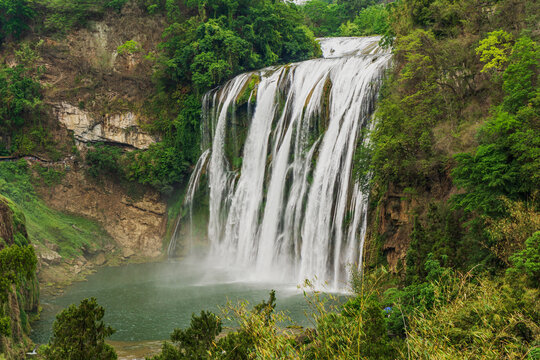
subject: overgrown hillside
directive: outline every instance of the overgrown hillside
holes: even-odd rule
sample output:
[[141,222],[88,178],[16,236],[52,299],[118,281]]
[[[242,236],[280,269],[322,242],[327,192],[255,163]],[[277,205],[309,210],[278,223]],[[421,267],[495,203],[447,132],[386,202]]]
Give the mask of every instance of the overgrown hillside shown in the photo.
[[30,320],[32,316],[38,313],[39,297],[39,289],[36,274],[36,267],[37,261],[34,250],[28,238],[25,217],[22,211],[10,200],[0,195],[0,355],[7,358],[24,359],[24,355],[32,343],[28,337],[30,330]]
[[[488,271],[505,270],[512,254],[523,247],[525,240],[538,230],[538,184],[539,162],[538,57],[539,51],[535,26],[538,20],[538,4],[528,1],[454,1],[403,2],[394,4],[390,16],[396,65],[390,74],[383,92],[370,151],[359,150],[359,154],[367,154],[363,164],[370,164],[361,171],[373,171],[374,232],[384,236],[378,239],[394,271],[407,271],[408,275],[423,278],[421,266],[430,252],[451,267],[465,271],[478,266]],[[404,255],[411,243],[409,255]]]

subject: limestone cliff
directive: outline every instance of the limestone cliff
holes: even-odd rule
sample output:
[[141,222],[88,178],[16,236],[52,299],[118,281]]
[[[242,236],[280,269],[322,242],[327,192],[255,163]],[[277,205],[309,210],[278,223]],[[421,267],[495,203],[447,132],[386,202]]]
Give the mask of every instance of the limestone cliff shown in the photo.
[[113,143],[128,146],[139,149],[145,149],[157,141],[157,138],[140,129],[139,124],[138,117],[134,112],[129,112],[112,115],[106,115],[96,119],[91,113],[82,110],[66,102],[62,102],[53,106],[55,116],[60,124],[64,125],[68,130],[73,131],[73,136],[77,142],[85,144],[99,142]]
[[405,266],[406,256],[411,241],[410,236],[413,229],[414,216],[417,215],[424,219],[430,203],[434,201],[448,200],[457,190],[452,184],[449,175],[433,180],[429,191],[421,193],[407,192],[391,184],[381,197],[375,188],[372,193],[372,198],[378,198],[378,202],[370,207],[368,230],[365,245],[365,263],[369,266],[386,262],[390,271],[397,274]]
[[140,193],[129,197],[125,188],[111,179],[105,179],[97,181],[86,176],[84,170],[73,164],[71,170],[67,172],[62,182],[52,187],[44,187],[40,189],[40,194],[47,204],[58,210],[76,214],[95,220],[101,224],[117,243],[125,257],[130,257],[136,255],[142,257],[159,257],[162,249],[162,241],[166,228],[166,204],[161,198],[160,193],[144,188]]

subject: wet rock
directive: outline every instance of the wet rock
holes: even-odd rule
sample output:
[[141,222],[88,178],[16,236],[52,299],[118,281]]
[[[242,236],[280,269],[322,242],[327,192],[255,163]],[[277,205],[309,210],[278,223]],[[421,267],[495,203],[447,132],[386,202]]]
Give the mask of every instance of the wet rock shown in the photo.
[[101,266],[105,264],[106,262],[106,258],[104,253],[99,253],[94,260],[94,262],[97,266]]
[[124,258],[129,258],[135,255],[135,251],[133,249],[129,248],[124,248],[122,254]]
[[40,263],[44,263],[48,265],[53,265],[58,264],[61,262],[62,258],[57,252],[49,249],[43,249],[38,255],[38,259]]

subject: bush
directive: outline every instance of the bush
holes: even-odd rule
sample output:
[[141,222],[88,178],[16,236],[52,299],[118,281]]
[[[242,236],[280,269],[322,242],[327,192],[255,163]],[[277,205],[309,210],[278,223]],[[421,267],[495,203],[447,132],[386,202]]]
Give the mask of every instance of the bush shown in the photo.
[[127,54],[130,55],[141,51],[142,49],[141,45],[137,42],[133,40],[128,40],[123,44],[119,46],[118,45],[117,51],[119,55]]
[[0,47],[5,39],[19,39],[24,32],[29,29],[29,22],[35,15],[35,11],[32,6],[32,2],[28,0],[0,0]]
[[538,322],[539,315],[537,305],[538,291],[524,289],[518,285],[499,284],[483,278],[472,281],[465,277],[457,276],[456,280],[447,289],[435,288],[445,301],[437,304],[431,311],[416,312],[411,318],[407,335],[407,342],[411,357],[415,359],[503,359],[524,359],[538,338],[539,331]]
[[171,340],[175,346],[164,342],[161,354],[153,358],[155,360],[195,359],[203,359],[207,358],[208,352],[213,346],[215,338],[219,335],[222,329],[221,319],[211,312],[201,311],[200,316],[192,315],[190,327],[184,330],[180,329],[175,329],[171,336]]
[[509,268],[507,272],[511,275],[518,274],[524,274],[526,277],[529,285],[536,288],[540,288],[540,231],[538,231],[525,241],[525,249],[514,254],[510,259],[510,260],[514,267]]
[[389,13],[386,6],[381,4],[368,7],[360,11],[360,12],[352,22],[350,21],[340,26],[339,31],[341,36],[357,36],[380,35],[386,34],[389,30]]
[[112,146],[106,145],[102,143],[98,143],[89,150],[86,156],[86,163],[88,166],[87,173],[96,178],[103,175],[114,175],[122,179],[124,176],[123,168],[121,164],[121,160],[123,153],[122,149]]
[[102,320],[105,312],[104,308],[98,305],[95,298],[82,300],[79,306],[72,305],[57,315],[53,327],[53,334],[48,346],[42,351],[48,360],[63,360],[67,359],[76,360],[96,359],[105,360],[110,360],[117,359],[117,355],[112,347],[105,343],[105,339],[114,333],[114,329],[106,325]]

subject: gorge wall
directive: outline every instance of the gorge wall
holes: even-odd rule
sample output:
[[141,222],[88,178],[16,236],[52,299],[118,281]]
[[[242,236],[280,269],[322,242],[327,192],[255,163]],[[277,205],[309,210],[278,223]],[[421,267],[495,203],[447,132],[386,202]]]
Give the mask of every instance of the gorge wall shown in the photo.
[[[39,165],[65,174],[59,183],[37,186],[38,193],[51,208],[70,214],[78,215],[98,222],[112,238],[110,246],[116,248],[122,258],[140,257],[155,258],[160,256],[167,223],[166,202],[158,192],[142,186],[135,189],[114,178],[94,179],[86,174],[85,159],[88,149],[96,143],[103,143],[119,147],[125,151],[136,149],[145,149],[160,139],[142,129],[147,120],[142,109],[144,103],[153,92],[152,64],[144,59],[145,54],[155,51],[165,24],[164,16],[148,14],[134,2],[126,4],[120,14],[111,12],[98,22],[92,22],[86,27],[73,30],[64,37],[43,37],[36,49],[39,55],[38,63],[44,70],[41,80],[46,110],[46,124],[51,137],[55,143],[54,158],[49,154],[34,154],[47,162],[28,159],[30,165]],[[56,246],[46,240],[38,250],[42,264],[47,267],[61,263]],[[138,51],[123,53],[117,49],[128,40],[138,44]],[[77,271],[98,253],[74,261],[80,264]],[[105,261],[101,257],[93,263],[100,265]]]

